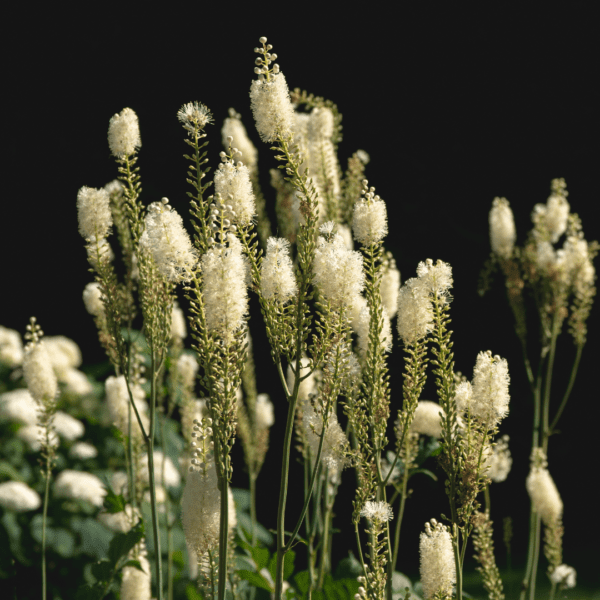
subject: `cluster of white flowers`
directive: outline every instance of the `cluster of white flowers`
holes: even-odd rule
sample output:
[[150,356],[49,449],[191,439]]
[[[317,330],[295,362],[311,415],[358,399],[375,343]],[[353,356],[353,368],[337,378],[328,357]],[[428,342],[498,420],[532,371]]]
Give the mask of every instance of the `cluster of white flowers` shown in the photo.
[[102,300],[102,296],[98,282],[91,282],[86,285],[83,294],[83,300],[88,313],[94,316],[101,316],[104,312],[104,304]]
[[493,201],[492,208],[489,214],[490,240],[493,253],[501,259],[509,259],[512,255],[516,238],[516,231],[514,217],[507,198],[500,198],[496,197]]
[[106,238],[113,223],[110,207],[110,197],[108,192],[104,189],[97,189],[84,186],[78,192],[77,199],[77,203],[79,226],[79,232],[85,240]]
[[572,567],[565,564],[561,564],[554,569],[550,575],[550,579],[552,583],[559,585],[566,589],[574,588],[576,585],[576,570]]
[[[301,405],[305,403],[308,399],[310,394],[315,392],[317,383],[315,375],[317,374],[314,370],[307,378],[306,376],[310,368],[310,360],[306,357],[302,357],[300,363],[300,369],[299,378],[306,377],[305,379],[302,379],[299,385],[298,398],[298,403]],[[290,365],[288,365],[287,376],[287,385],[290,392],[291,393],[295,385],[295,376]]]
[[97,457],[98,453],[97,448],[93,445],[87,442],[78,442],[73,445],[69,451],[69,456],[72,458],[83,460],[91,459]]
[[195,356],[191,354],[185,353],[180,356],[177,362],[177,371],[182,383],[186,388],[193,389],[197,372],[199,367],[198,362]]
[[85,432],[85,429],[83,423],[77,419],[66,413],[61,411],[57,411],[54,416],[53,423],[54,428],[59,435],[66,440],[73,441],[83,436]]
[[20,334],[15,330],[10,329],[0,326],[0,362],[12,368],[18,366],[22,363],[24,355],[23,345]]
[[251,106],[259,135],[264,142],[274,142],[278,137],[285,138],[291,137],[294,126],[294,110],[289,95],[289,88],[282,72],[270,76],[269,80],[265,79],[260,79],[252,81],[250,92]]
[[431,436],[436,438],[440,438],[442,433],[441,418],[444,413],[444,411],[440,405],[434,402],[426,400],[423,400],[418,402],[410,427],[410,431],[420,434]]
[[41,499],[38,493],[23,482],[19,481],[7,481],[0,484],[0,505],[3,509],[14,512],[25,512],[38,509],[41,505]]
[[236,237],[229,235],[229,248],[212,248],[202,256],[203,288],[207,329],[221,336],[226,343],[230,342],[234,334],[244,323],[244,318],[247,312],[248,298],[246,283],[246,275],[247,267],[243,256],[240,242]]
[[508,407],[510,398],[509,391],[509,384],[510,380],[507,360],[493,355],[489,351],[478,353],[472,383],[472,397],[468,408],[471,415],[488,424],[489,428],[499,423],[508,413]]
[[[31,424],[21,427],[17,432],[17,437],[26,443],[32,452],[38,452],[42,446],[42,441],[46,444],[46,429],[36,424]],[[50,446],[55,448],[59,446],[60,440],[56,431],[52,428],[50,428],[48,442]]]
[[0,395],[0,421],[6,421],[20,423],[24,425],[34,425],[37,421],[37,414],[38,406],[27,389],[21,388],[6,392]]
[[222,131],[222,142],[224,147],[228,149],[229,143],[228,137],[232,137],[231,148],[236,148],[238,152],[234,153],[233,160],[236,162],[241,161],[248,168],[251,173],[256,171],[258,159],[258,151],[248,136],[240,116],[235,110],[230,108],[229,111],[229,117],[224,120]]
[[583,239],[583,235],[580,231],[578,235],[569,235],[566,239],[562,248],[556,252],[556,266],[562,270],[565,279],[568,284],[574,285],[577,290],[582,290],[594,283],[595,277],[595,268],[589,254],[589,249],[587,241]]
[[44,340],[38,341],[40,342],[28,344],[25,350],[25,354],[23,364],[23,375],[31,396],[40,404],[53,401],[56,396],[58,388],[57,379],[53,369],[51,360],[45,344]]
[[551,194],[547,200],[546,204],[536,204],[532,213],[532,220],[536,228],[536,232],[539,237],[543,230],[549,234],[551,243],[556,243],[560,237],[567,229],[568,219],[570,208],[567,198],[568,194],[565,181],[561,178],[552,180],[551,185]]
[[486,467],[489,467],[488,475],[493,482],[500,482],[505,481],[512,467],[512,457],[508,446],[509,436],[504,434],[497,442],[495,446],[487,452],[486,461]]
[[137,557],[143,570],[142,572],[135,567],[127,566],[122,569],[122,577],[120,589],[120,598],[123,600],[150,600],[152,596],[151,589],[151,573],[149,561],[145,555],[140,555]]
[[185,339],[187,335],[186,321],[184,312],[182,310],[178,305],[176,301],[174,301],[172,310],[171,329],[171,338],[175,338],[181,340]]
[[428,259],[424,262],[420,262],[417,268],[417,274],[423,285],[428,291],[438,297],[447,301],[448,290],[453,286],[452,269],[448,263],[438,260],[434,266],[432,259]]
[[426,523],[425,530],[420,536],[420,572],[425,600],[429,600],[435,597],[451,597],[456,579],[456,569],[452,541],[450,534],[445,526],[432,519],[431,523]]
[[[105,382],[105,389],[107,405],[111,423],[125,435],[128,435],[129,403],[130,402],[125,377],[122,375],[117,377],[109,376]],[[145,400],[145,394],[139,386],[133,384],[132,391],[132,395],[146,433],[149,431],[148,405]],[[132,422],[131,426],[133,435],[140,438],[142,434],[135,413],[132,408],[131,415]]]
[[545,466],[532,466],[529,474],[526,480],[526,487],[535,510],[540,516],[545,524],[550,525],[563,515],[563,503],[557,488],[548,470]]
[[136,113],[131,108],[124,108],[121,112],[114,115],[110,120],[108,134],[108,141],[111,152],[115,157],[120,158],[131,155],[141,146],[139,123]]
[[[171,459],[160,451],[155,450],[153,453],[155,481],[163,483],[163,470],[164,472],[164,484],[168,487],[179,487],[181,483],[181,475]],[[140,461],[140,477],[146,484],[150,482],[149,476],[148,455],[144,454]]]
[[259,429],[264,429],[269,428],[275,423],[274,412],[274,407],[270,399],[268,394],[261,393],[257,395],[256,404],[256,424]]
[[98,477],[90,473],[72,470],[67,469],[59,473],[54,483],[54,493],[57,498],[79,499],[85,500],[98,507],[102,506],[104,497],[107,493],[103,483]]
[[154,202],[149,206],[145,219],[145,229],[140,239],[140,245],[145,251],[149,252],[154,259],[160,272],[168,281],[173,283],[189,281],[193,275],[194,268],[197,262],[197,254],[183,225],[182,217],[168,204],[168,198],[163,198],[161,202]]
[[413,344],[433,330],[433,307],[427,290],[422,284],[422,280],[418,278],[410,278],[400,289],[398,295],[398,313],[397,326],[398,334],[405,344]]
[[113,531],[123,533],[128,532],[131,528],[133,523],[137,522],[141,517],[138,509],[134,509],[130,504],[126,505],[124,510],[116,513],[108,513],[103,511],[98,514],[97,518],[104,526]]
[[[360,356],[364,359],[367,355],[369,343],[370,317],[370,311],[366,301],[360,311],[358,318],[353,318],[353,327],[357,334],[358,338],[358,351]],[[392,335],[391,322],[387,312],[383,309],[382,316],[382,328],[380,334],[380,342],[382,349],[386,352],[391,352],[393,340]]]
[[362,181],[364,186],[363,193],[364,197],[362,197],[354,204],[353,221],[352,227],[354,234],[354,238],[361,244],[366,246],[380,242],[388,234],[387,217],[387,212],[385,203],[379,196],[374,194],[375,187],[367,188],[368,181],[366,179]]
[[297,294],[298,290],[291,259],[289,255],[289,241],[284,238],[280,238],[270,237],[267,242],[267,251],[261,267],[261,294],[266,299],[273,299],[278,302],[282,303],[290,299]]
[[60,381],[62,375],[70,369],[75,368],[80,366],[82,362],[81,352],[79,346],[72,340],[64,336],[44,336],[44,342],[53,367]]
[[226,160],[220,164],[215,173],[214,177],[215,195],[219,195],[231,215],[231,219],[234,223],[242,225],[248,225],[252,220],[256,212],[255,199],[251,181],[249,168],[243,164],[239,162],[235,165],[232,161]]
[[[337,233],[329,236],[329,241],[324,236],[319,236],[313,264],[313,281],[324,298],[331,302],[332,307],[338,309],[342,307],[351,308],[364,286],[363,257],[359,252],[347,250],[342,237]],[[325,224],[321,229],[325,231],[329,224]]]
[[380,288],[381,297],[383,306],[389,318],[391,319],[396,315],[398,308],[398,302],[400,286],[400,273],[396,266],[395,260],[391,257],[381,277]]
[[194,101],[183,105],[177,114],[178,119],[190,135],[200,131],[208,124],[213,122],[212,112],[204,105],[196,101]]
[[362,509],[360,515],[370,520],[379,522],[380,524],[388,522],[393,519],[393,514],[392,507],[386,501],[367,501]]

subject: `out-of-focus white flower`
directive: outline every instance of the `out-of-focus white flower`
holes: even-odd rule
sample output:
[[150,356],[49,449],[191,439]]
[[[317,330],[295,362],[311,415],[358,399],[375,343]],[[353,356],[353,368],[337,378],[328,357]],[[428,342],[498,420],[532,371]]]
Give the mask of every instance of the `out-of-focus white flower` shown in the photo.
[[54,483],[54,493],[57,498],[79,499],[87,501],[96,506],[102,506],[106,490],[101,480],[96,476],[90,473],[72,470],[64,470],[58,474]]
[[297,294],[298,289],[293,271],[293,267],[291,259],[289,255],[289,241],[284,238],[278,238],[270,237],[267,242],[267,251],[261,267],[261,284],[260,282],[262,296],[267,299],[273,299],[282,303],[290,299]]
[[99,284],[96,282],[91,282],[86,285],[83,294],[83,299],[87,312],[94,316],[101,316],[104,312],[104,303],[103,303]]
[[38,509],[41,505],[41,499],[38,493],[23,482],[17,481],[7,481],[0,484],[0,506],[7,510],[14,512],[25,512]]
[[264,142],[273,142],[280,136],[284,138],[291,137],[295,122],[294,111],[289,95],[289,88],[282,72],[270,76],[269,80],[254,80],[251,85],[250,95],[251,101],[251,106],[259,135]]
[[568,194],[565,181],[561,178],[552,180],[551,185],[551,194],[548,199],[546,204],[536,204],[532,213],[532,221],[536,225],[536,229],[541,228],[549,234],[551,243],[556,243],[560,237],[567,229],[570,206],[566,198]]
[[[17,432],[17,437],[26,443],[31,451],[36,452],[41,449],[41,443],[42,435],[45,435],[45,429],[40,427],[36,424],[31,424],[20,428]],[[51,446],[58,447],[60,443],[59,437],[55,431],[52,428],[49,433],[49,442]]]
[[228,137],[232,138],[231,146],[239,151],[233,155],[233,159],[236,163],[240,161],[247,166],[251,173],[257,169],[258,154],[257,149],[249,138],[240,116],[235,110],[230,108],[229,111],[229,117],[225,119],[222,129],[222,140],[223,146],[227,149],[229,145]]
[[111,485],[113,489],[117,495],[121,494],[122,495],[126,494],[128,489],[128,478],[127,474],[123,471],[117,471],[112,474],[111,479]]
[[23,361],[24,353],[23,346],[20,334],[15,330],[10,329],[0,326],[0,362],[12,368],[21,365]]
[[563,508],[563,503],[556,486],[547,468],[533,466],[526,480],[526,487],[531,499],[534,509],[540,516],[546,525],[551,524],[562,516]]
[[104,189],[97,189],[84,186],[79,190],[77,197],[77,202],[79,225],[79,231],[84,239],[98,238],[106,238],[113,223],[110,207],[110,197],[108,192]]
[[23,372],[25,381],[31,395],[38,403],[43,404],[53,401],[56,396],[58,388],[57,379],[53,369],[51,360],[44,341],[42,340],[34,344],[28,344],[25,350],[25,355],[23,363]]
[[398,308],[398,302],[400,286],[400,273],[396,266],[395,260],[391,258],[382,275],[380,286],[381,297],[383,306],[389,318],[391,319],[396,315]]
[[[125,377],[122,375],[118,377],[109,376],[105,383],[105,387],[107,406],[112,424],[120,430],[123,435],[128,435],[129,404],[130,402]],[[148,409],[143,390],[138,386],[134,385],[132,389],[132,395],[146,433],[149,431],[149,419],[147,415]],[[140,437],[142,434],[135,413],[132,408],[131,415],[132,427],[132,435]]]
[[44,336],[44,342],[53,367],[60,381],[62,381],[62,375],[67,369],[80,367],[82,360],[81,352],[77,344],[72,340],[64,336]]
[[38,414],[37,411],[39,406],[32,397],[27,389],[21,388],[0,394],[0,420],[21,423],[25,425],[36,425]]
[[187,388],[193,389],[197,372],[199,367],[198,362],[194,355],[190,354],[182,354],[177,361],[177,370],[183,385]]
[[183,340],[187,335],[186,323],[185,316],[181,308],[180,308],[175,301],[172,310],[171,333],[171,338],[177,338]]
[[492,208],[489,214],[490,240],[493,253],[503,259],[509,259],[512,255],[513,250],[516,239],[516,231],[514,217],[509,203],[506,198],[502,198],[496,197],[493,201]]
[[152,596],[151,591],[151,574],[149,561],[143,554],[137,557],[143,570],[142,572],[135,567],[127,566],[122,569],[122,577],[120,589],[120,596],[121,600],[150,600]]
[[274,423],[274,407],[270,399],[268,394],[258,394],[256,401],[256,423],[258,428],[270,428]]
[[112,513],[100,512],[97,517],[97,518],[104,526],[113,531],[122,533],[126,533],[131,529],[132,525],[136,523],[140,517],[139,509],[134,511],[131,505],[126,505],[125,510],[117,513]]
[[91,393],[93,390],[93,386],[85,374],[77,369],[73,368],[68,368],[62,372],[60,378],[61,382],[65,384],[67,391],[77,395],[85,395]]
[[[169,457],[164,455],[161,451],[154,451],[153,455],[154,461],[154,466],[155,480],[159,483],[163,484],[163,464],[164,466],[164,485],[171,487],[178,487],[181,483],[181,477],[179,472]],[[148,460],[148,455],[144,454],[141,459],[140,464],[140,476],[145,483],[149,483]]]
[[[370,339],[369,337],[371,314],[368,306],[366,304],[361,311],[355,326],[358,336],[358,347],[359,355],[364,359],[367,354]],[[382,313],[382,328],[380,334],[380,340],[381,348],[386,352],[391,352],[393,340],[390,320],[385,309]]]
[[111,117],[109,124],[108,137],[108,141],[111,152],[115,157],[120,158],[133,154],[141,145],[140,131],[138,118],[135,112],[129,108],[124,108],[121,112]]
[[495,446],[488,452],[485,458],[486,466],[489,466],[489,470],[487,474],[493,482],[499,482],[505,481],[512,467],[512,457],[508,445],[509,435],[505,435],[497,441]]
[[432,519],[431,524],[426,522],[425,531],[420,536],[420,572],[425,600],[433,599],[438,593],[440,597],[451,597],[456,578],[456,570],[451,536],[446,527]]
[[67,440],[72,441],[84,435],[85,429],[83,423],[77,419],[74,418],[68,414],[61,411],[57,411],[54,416],[53,424],[56,431],[60,436]]
[[576,584],[576,570],[572,567],[565,564],[561,564],[555,568],[553,572],[550,575],[551,582],[555,584],[560,585],[565,589],[575,588]]
[[71,448],[68,455],[72,458],[83,460],[89,459],[97,457],[98,453],[97,448],[93,445],[87,442],[76,442]]
[[410,428],[412,432],[431,436],[436,438],[440,438],[442,433],[441,418],[444,413],[444,411],[440,405],[431,401],[423,400],[418,402]]
[[[315,391],[316,388],[315,373],[314,370],[309,376],[299,382],[298,401],[301,404],[305,403],[308,399],[309,395]],[[306,357],[302,357],[300,363],[300,372],[299,377],[301,378],[306,376],[310,368],[310,360]],[[288,365],[287,378],[287,384],[290,391],[294,389],[295,383],[295,376],[290,365]],[[295,367],[295,361],[294,363],[294,369]]]

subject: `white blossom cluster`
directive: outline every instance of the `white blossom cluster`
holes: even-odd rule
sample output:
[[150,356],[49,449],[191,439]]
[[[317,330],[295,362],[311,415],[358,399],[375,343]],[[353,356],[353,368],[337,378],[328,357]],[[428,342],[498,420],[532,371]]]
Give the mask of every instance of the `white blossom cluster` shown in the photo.
[[543,466],[532,466],[529,474],[526,480],[526,487],[535,510],[540,516],[544,524],[548,525],[553,523],[562,516],[563,510],[563,503],[557,488],[547,468]]
[[489,428],[499,423],[508,413],[508,407],[510,398],[509,391],[509,384],[510,380],[507,360],[496,356],[492,356],[491,351],[478,353],[472,383],[472,396],[468,408],[471,415],[489,424]]
[[[119,377],[110,376],[106,379],[105,384],[106,401],[111,423],[124,435],[128,435],[129,404],[130,400],[126,381],[124,375],[117,376]],[[148,405],[145,400],[145,394],[141,388],[137,385],[133,385],[131,390],[133,398],[146,432],[149,431]],[[134,411],[132,407],[131,414],[131,426],[133,435],[140,438],[142,434]]]
[[120,598],[123,600],[150,600],[152,596],[151,589],[151,573],[149,561],[145,555],[140,555],[137,557],[143,570],[142,572],[135,567],[129,566],[124,567],[122,571],[122,577],[120,589]]
[[87,442],[77,442],[70,448],[69,452],[69,456],[76,459],[83,460],[91,459],[97,457],[98,453],[97,448],[93,445]]
[[259,429],[264,429],[269,428],[275,423],[274,412],[274,407],[272,402],[271,402],[268,394],[261,393],[257,395],[256,402],[256,424]]
[[354,237],[361,245],[368,246],[379,242],[388,234],[387,217],[387,211],[385,203],[379,196],[374,194],[375,187],[372,187],[367,190],[366,186],[368,182],[364,179],[363,183],[365,187],[363,191],[364,196],[354,204],[353,221],[352,227],[354,233]]
[[400,286],[400,273],[396,266],[394,259],[390,259],[382,275],[380,285],[380,291],[383,306],[390,320],[396,315],[398,308],[398,301]]
[[240,161],[248,168],[251,173],[255,172],[257,168],[258,158],[258,151],[252,142],[249,138],[240,116],[234,109],[229,109],[229,117],[224,120],[222,131],[222,140],[223,146],[227,148],[229,144],[228,138],[232,137],[231,148],[235,148],[239,151],[233,155],[233,159],[236,163]]
[[506,198],[502,198],[496,197],[493,201],[492,208],[489,214],[490,240],[493,253],[501,259],[509,259],[512,255],[516,238],[516,231],[514,217],[509,203]]
[[487,474],[493,482],[500,482],[505,481],[512,467],[512,457],[508,445],[509,436],[505,435],[497,441],[495,446],[488,451],[486,458],[486,466],[490,468]]
[[90,473],[72,470],[67,469],[59,473],[54,483],[54,494],[57,498],[78,499],[85,500],[98,507],[102,506],[104,497],[107,493],[103,483],[98,477]]
[[392,507],[386,501],[367,501],[361,511],[360,515],[372,521],[376,521],[382,524],[391,521],[393,518],[393,514]]
[[244,324],[244,318],[247,312],[248,297],[246,283],[247,266],[243,256],[240,242],[236,237],[229,235],[229,248],[212,248],[202,256],[203,287],[206,321],[208,330],[222,337],[227,344],[231,341],[235,332]]
[[221,162],[215,173],[214,177],[215,195],[220,195],[222,201],[226,206],[229,212],[232,216],[232,223],[243,225],[248,225],[252,220],[256,212],[255,199],[250,176],[250,172],[248,167],[240,163],[235,164],[228,160]]
[[324,236],[319,236],[313,264],[313,281],[324,298],[329,301],[334,309],[338,309],[342,307],[351,308],[357,297],[364,288],[363,258],[359,252],[347,250],[342,237],[337,232],[327,240]]
[[149,206],[145,219],[145,229],[140,239],[140,247],[150,253],[156,263],[159,270],[166,280],[173,283],[190,281],[193,275],[194,268],[197,262],[197,254],[183,225],[182,217],[168,204],[168,199],[163,198],[161,202],[154,202]]
[[264,142],[274,142],[278,137],[287,138],[291,137],[294,126],[294,110],[289,95],[289,88],[282,72],[270,76],[269,80],[265,79],[260,79],[252,81],[250,92],[251,106],[259,135]]
[[193,389],[197,372],[199,368],[198,361],[194,355],[185,353],[180,356],[177,361],[177,371],[183,385],[187,388]]
[[189,134],[194,134],[204,128],[205,126],[213,121],[212,113],[206,106],[196,101],[194,101],[183,105],[177,114],[178,119]]
[[289,241],[284,238],[280,238],[270,237],[267,242],[267,248],[266,255],[262,262],[261,271],[261,293],[264,299],[273,299],[282,304],[297,294],[298,290],[291,259],[289,255]]
[[84,287],[83,298],[84,304],[87,312],[93,316],[100,316],[104,314],[104,304],[102,300],[102,296],[99,284],[96,282],[92,282],[87,284],[85,288]]
[[452,597],[453,587],[456,580],[456,571],[452,540],[450,534],[445,526],[432,519],[431,523],[426,523],[425,530],[420,536],[420,572],[425,600],[429,600],[435,597]]
[[0,326],[0,362],[11,368],[13,368],[22,364],[24,353],[22,340],[20,335],[17,331]]
[[110,197],[108,192],[104,189],[97,189],[84,186],[78,192],[77,199],[77,203],[79,226],[79,231],[83,238],[87,240],[97,240],[106,238],[113,223],[110,207]]
[[422,285],[422,280],[418,278],[410,278],[400,289],[398,295],[398,315],[397,326],[398,334],[405,344],[413,344],[420,339],[424,337],[433,330],[433,307],[430,299],[428,290]]
[[111,118],[109,123],[108,138],[109,147],[113,155],[118,158],[122,158],[133,154],[141,145],[140,131],[138,118],[135,112],[129,108],[124,108],[121,112],[116,114]]
[[567,229],[568,219],[570,208],[567,198],[568,194],[565,181],[561,178],[552,180],[551,185],[551,194],[547,200],[546,204],[536,204],[532,213],[532,220],[536,228],[536,232],[539,236],[544,230],[549,236],[551,243],[556,243],[560,237]]
[[37,413],[38,405],[32,397],[29,391],[23,388],[19,388],[4,393],[0,395],[0,421],[4,421],[20,423],[24,425],[35,425],[37,421]]
[[554,569],[550,575],[550,579],[552,583],[559,585],[566,589],[574,588],[576,585],[576,570],[572,567],[565,564],[561,564]]
[[440,438],[442,433],[441,417],[445,413],[440,405],[434,402],[426,400],[423,400],[418,402],[410,427],[410,431],[420,434],[431,436],[436,438]]
[[83,436],[85,432],[85,427],[81,421],[62,411],[57,411],[54,416],[53,422],[53,426],[57,433],[63,438],[70,441],[73,441]]
[[557,251],[555,255],[555,264],[563,272],[563,278],[567,284],[572,285],[578,290],[582,290],[589,286],[593,285],[595,278],[595,268],[589,254],[588,242],[584,238],[580,231],[578,235],[571,235],[567,236],[562,248]]
[[23,375],[31,396],[41,405],[53,401],[56,396],[58,388],[57,379],[53,369],[51,360],[44,339],[36,343],[28,344],[25,350],[25,354],[23,364]]
[[141,517],[138,509],[134,509],[130,504],[126,505],[124,510],[116,513],[108,513],[103,511],[98,514],[97,519],[106,527],[112,531],[123,533],[128,532],[131,528],[133,523],[137,522]]
[[[356,320],[353,319],[353,325],[358,337],[358,351],[360,356],[364,359],[367,355],[369,344],[370,316],[370,309],[365,301]],[[387,312],[383,309],[382,316],[382,326],[379,339],[382,349],[386,352],[391,352],[393,340],[392,335],[391,322]]]
[[7,481],[0,484],[0,506],[5,510],[16,512],[24,512],[36,510],[41,506],[41,499],[38,493],[29,487],[26,483],[19,481]]

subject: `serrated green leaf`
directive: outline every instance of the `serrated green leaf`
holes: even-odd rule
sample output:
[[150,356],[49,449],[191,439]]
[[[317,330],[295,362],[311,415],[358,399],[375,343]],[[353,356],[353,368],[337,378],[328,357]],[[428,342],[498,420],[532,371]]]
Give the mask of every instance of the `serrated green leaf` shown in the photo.
[[239,570],[236,574],[242,579],[248,581],[253,585],[262,589],[264,589],[270,592],[274,592],[272,588],[268,581],[261,575],[252,571],[246,570]]

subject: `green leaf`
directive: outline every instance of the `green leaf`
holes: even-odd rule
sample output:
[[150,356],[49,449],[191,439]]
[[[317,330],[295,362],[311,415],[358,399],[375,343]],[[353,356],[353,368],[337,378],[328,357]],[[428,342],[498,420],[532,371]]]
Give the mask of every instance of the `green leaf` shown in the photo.
[[144,534],[144,529],[142,521],[139,521],[128,533],[117,533],[113,538],[110,543],[108,555],[111,562],[116,565],[120,559],[128,555],[131,550],[142,538]]
[[97,562],[92,565],[92,573],[96,580],[100,582],[107,582],[111,580],[114,570],[113,565],[107,560],[103,560]]
[[117,495],[112,489],[108,489],[107,495],[105,496],[103,506],[107,513],[113,514],[121,512],[125,510],[125,499],[121,494]]
[[274,592],[272,588],[268,581],[261,575],[252,571],[246,570],[240,570],[236,572],[240,578],[249,582],[253,585],[262,589],[264,589],[270,592]]
[[123,563],[123,568],[128,567],[133,567],[144,573],[145,573],[144,569],[143,569],[139,560],[128,560],[124,565]]
[[302,571],[296,574],[294,578],[295,586],[302,596],[306,597],[308,593],[310,582],[310,576],[308,570]]
[[189,583],[187,586],[185,591],[187,600],[203,600],[202,596],[201,595],[193,583]]
[[335,572],[335,579],[337,580],[349,578],[350,579],[355,578],[363,574],[362,567],[360,563],[353,554],[352,552],[349,552],[349,556],[343,559],[339,562]]
[[433,457],[435,457],[442,453],[442,449],[441,445],[439,446],[431,452],[430,456]]
[[257,571],[265,567],[269,564],[269,551],[265,548],[261,548],[255,547],[250,550],[253,559],[256,566]]
[[294,570],[295,552],[291,550],[285,554],[284,559],[283,577],[285,581],[291,576]]

